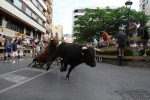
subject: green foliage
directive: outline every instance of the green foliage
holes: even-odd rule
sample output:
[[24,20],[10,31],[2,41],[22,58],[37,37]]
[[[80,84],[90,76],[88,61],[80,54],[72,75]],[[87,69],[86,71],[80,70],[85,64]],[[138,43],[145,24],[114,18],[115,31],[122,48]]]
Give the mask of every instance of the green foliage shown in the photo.
[[[112,37],[116,37],[116,35],[119,29],[119,27],[125,27],[127,31],[127,26],[129,25],[128,18],[128,10],[127,8],[123,6],[116,9],[99,9],[101,8],[94,9],[90,9],[88,8],[84,10],[86,11],[84,15],[79,17],[74,23],[73,34],[74,32],[73,36],[76,37],[76,42],[88,42],[92,41],[92,37],[94,36],[98,38],[101,37],[102,33],[103,30],[107,30],[105,31],[109,33],[107,34],[114,36]],[[147,22],[149,18],[144,12],[136,11],[132,9],[130,11],[130,20],[134,20],[137,24],[142,24],[146,25]]]

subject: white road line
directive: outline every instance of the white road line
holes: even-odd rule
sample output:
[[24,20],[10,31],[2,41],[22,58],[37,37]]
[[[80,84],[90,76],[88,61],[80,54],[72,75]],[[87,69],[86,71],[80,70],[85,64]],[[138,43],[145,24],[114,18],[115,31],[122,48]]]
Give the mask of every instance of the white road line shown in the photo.
[[31,68],[27,68],[24,70],[34,71],[41,72],[45,72],[45,69],[41,69]]
[[0,78],[7,80],[12,82],[19,83],[28,79],[30,78],[24,76],[12,74],[5,74],[7,75],[0,76]]
[[55,68],[53,68],[49,71],[47,71],[43,73],[40,74],[28,79],[17,84],[15,84],[11,86],[4,89],[0,90],[0,93],[6,92],[7,91],[18,86],[23,84],[34,79],[47,73],[57,68],[56,66]]
[[0,75],[1,76],[8,74],[14,73],[25,69],[27,68],[23,68],[21,69],[10,72],[3,74]]

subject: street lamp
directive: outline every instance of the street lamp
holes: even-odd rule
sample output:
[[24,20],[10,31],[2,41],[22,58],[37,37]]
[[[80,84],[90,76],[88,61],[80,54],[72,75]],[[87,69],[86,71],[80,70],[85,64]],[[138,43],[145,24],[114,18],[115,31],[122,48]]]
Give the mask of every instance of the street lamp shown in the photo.
[[131,5],[134,3],[132,1],[128,0],[125,2],[126,7],[128,10],[128,21],[127,30],[128,28],[127,36],[130,36],[130,27],[129,29],[130,23],[130,19],[129,14],[130,16],[130,11]]
[[[134,3],[132,1],[128,0],[125,2],[126,7],[128,10],[128,18],[126,19],[128,19],[127,32],[127,36],[130,37],[130,19],[129,14],[130,16],[130,11],[131,5]],[[129,46],[130,46],[130,42],[128,40],[126,45]]]

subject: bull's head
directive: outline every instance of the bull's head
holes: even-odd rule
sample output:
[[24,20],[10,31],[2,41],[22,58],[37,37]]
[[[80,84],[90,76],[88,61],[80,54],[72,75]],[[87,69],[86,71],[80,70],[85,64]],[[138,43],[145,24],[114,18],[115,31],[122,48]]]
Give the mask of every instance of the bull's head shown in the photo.
[[84,60],[86,64],[92,67],[95,67],[96,66],[95,55],[94,48],[92,47],[88,47],[84,46],[83,48],[82,46],[82,55],[84,56]]

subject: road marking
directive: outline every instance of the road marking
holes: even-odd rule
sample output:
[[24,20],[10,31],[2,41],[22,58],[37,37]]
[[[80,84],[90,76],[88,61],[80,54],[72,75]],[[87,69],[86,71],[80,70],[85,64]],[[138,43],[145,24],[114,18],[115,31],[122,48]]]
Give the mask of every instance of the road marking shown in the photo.
[[0,75],[0,77],[4,75],[14,73],[25,69],[27,68],[23,68],[21,69],[10,72],[3,74]]
[[[19,83],[13,85],[4,89],[0,90],[0,93],[2,93],[14,88],[23,84],[34,79],[43,75],[47,73],[52,71],[53,70],[57,68],[57,66],[55,67],[50,70],[35,76],[26,80]],[[7,72],[6,74],[8,74]],[[24,67],[24,69],[25,69],[25,68]],[[14,72],[15,72],[15,71],[14,70]]]
[[22,76],[19,75],[11,74],[6,74],[2,76],[0,76],[0,78],[10,81],[17,83],[24,81],[30,78]]
[[45,72],[45,69],[41,69],[33,68],[27,68],[24,70],[34,71],[41,72]]

